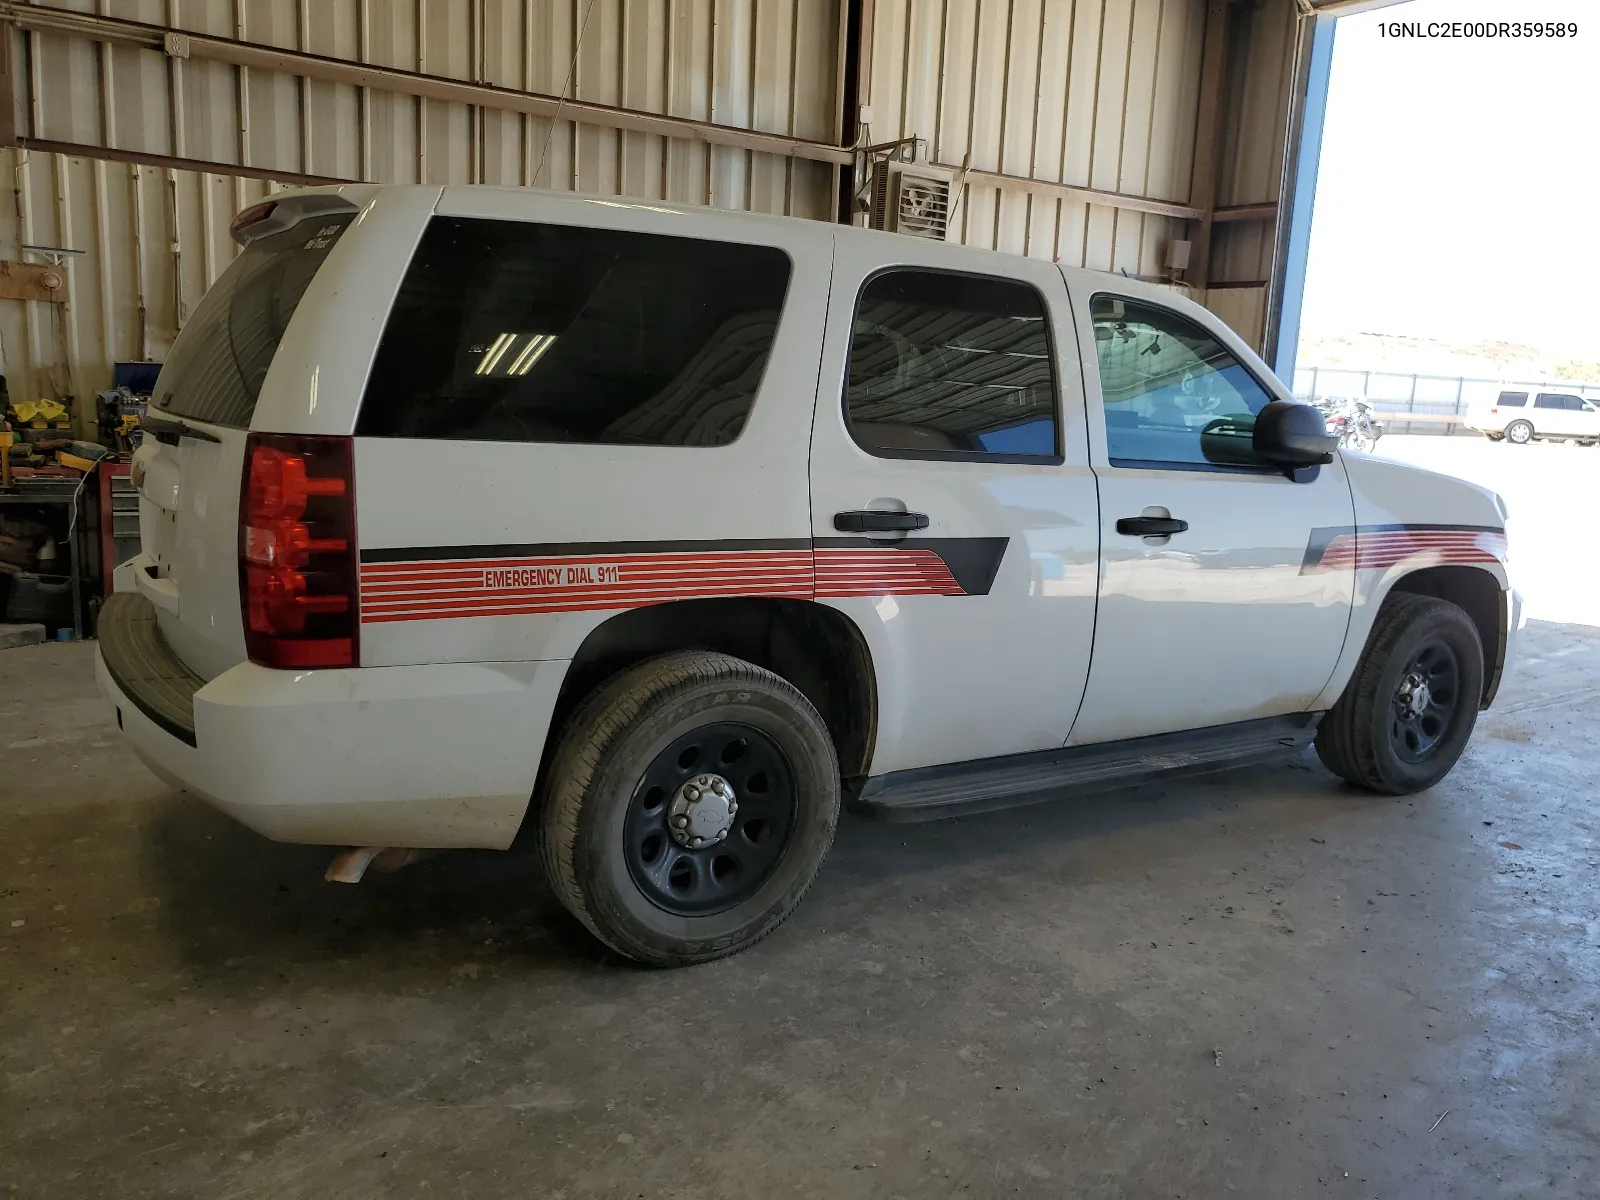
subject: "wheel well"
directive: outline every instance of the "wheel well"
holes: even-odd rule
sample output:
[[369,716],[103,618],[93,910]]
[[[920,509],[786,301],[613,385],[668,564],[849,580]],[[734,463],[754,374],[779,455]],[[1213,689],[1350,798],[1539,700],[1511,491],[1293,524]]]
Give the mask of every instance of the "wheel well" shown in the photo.
[[876,699],[875,676],[868,645],[852,622],[836,610],[804,600],[742,599],[684,601],[635,609],[608,619],[588,635],[567,671],[552,720],[550,745],[577,704],[604,681],[638,662],[676,650],[701,649],[728,654],[761,666],[788,680],[818,709],[833,739],[843,779],[849,781],[866,775],[875,736]]
[[1405,576],[1394,585],[1391,590],[1446,600],[1463,609],[1472,620],[1478,632],[1485,659],[1485,688],[1481,706],[1488,708],[1498,691],[1506,655],[1507,623],[1506,595],[1496,579],[1487,572],[1473,567],[1457,566],[1440,566],[1417,571]]

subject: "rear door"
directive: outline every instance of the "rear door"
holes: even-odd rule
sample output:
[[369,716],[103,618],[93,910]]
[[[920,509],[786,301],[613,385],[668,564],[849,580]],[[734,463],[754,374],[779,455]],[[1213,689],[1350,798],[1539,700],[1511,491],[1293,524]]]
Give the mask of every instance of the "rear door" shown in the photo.
[[1582,433],[1582,402],[1577,396],[1553,393],[1539,393],[1535,399],[1534,427],[1540,435],[1569,437]]
[[132,567],[135,585],[156,606],[161,631],[178,656],[203,677],[213,677],[246,657],[239,602],[238,517],[246,443],[264,383],[290,323],[313,280],[356,216],[356,204],[336,194],[321,193],[286,198],[259,212],[254,237],[204,297],[177,340],[159,376],[134,470],[141,496],[141,554]]
[[838,239],[811,450],[811,532],[815,539],[817,600],[844,611],[869,640],[879,686],[874,774],[1057,747],[1065,737],[1082,696],[1094,619],[1094,581],[1099,538],[1094,478],[1088,466],[1080,367],[1060,271],[1043,262],[951,252],[910,238],[841,231]]
[[1345,643],[1354,589],[1353,559],[1330,548],[1348,544],[1354,531],[1353,499],[1339,455],[1310,482],[1295,482],[1252,456],[1251,435],[1255,416],[1269,401],[1288,398],[1234,340],[1213,331],[1201,314],[1151,294],[1104,288],[1091,275],[1074,273],[1083,289],[1073,294],[1088,368],[1091,458],[1099,479],[1103,563],[1090,678],[1071,744],[1088,744],[1188,730],[1307,711],[1328,682]]

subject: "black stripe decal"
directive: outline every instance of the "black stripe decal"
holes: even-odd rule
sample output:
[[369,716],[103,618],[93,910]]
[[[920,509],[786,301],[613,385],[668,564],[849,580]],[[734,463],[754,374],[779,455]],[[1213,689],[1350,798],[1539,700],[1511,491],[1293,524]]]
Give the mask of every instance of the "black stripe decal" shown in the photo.
[[912,537],[898,542],[875,541],[866,537],[823,537],[814,540],[817,548],[903,549],[931,551],[943,561],[958,585],[969,595],[988,595],[991,591],[1010,539],[1005,537],[935,538]]

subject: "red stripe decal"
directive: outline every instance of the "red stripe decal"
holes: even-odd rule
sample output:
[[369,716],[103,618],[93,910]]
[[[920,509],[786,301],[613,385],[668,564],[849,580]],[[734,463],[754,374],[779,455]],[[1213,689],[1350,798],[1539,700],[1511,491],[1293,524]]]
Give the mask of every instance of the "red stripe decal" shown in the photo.
[[365,565],[361,570],[361,619],[367,623],[616,610],[686,599],[751,596],[801,599],[966,594],[940,556],[930,549],[829,548],[816,550],[683,552],[424,561]]
[[1319,557],[1308,563],[1307,570],[1386,570],[1414,559],[1421,565],[1496,565],[1504,563],[1507,541],[1503,533],[1490,530],[1419,529],[1359,531],[1341,531],[1328,540]]

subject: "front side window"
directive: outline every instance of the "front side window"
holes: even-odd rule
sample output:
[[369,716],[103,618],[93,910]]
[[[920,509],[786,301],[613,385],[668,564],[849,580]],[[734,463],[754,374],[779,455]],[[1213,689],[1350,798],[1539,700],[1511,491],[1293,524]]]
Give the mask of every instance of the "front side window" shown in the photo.
[[845,396],[846,421],[858,445],[878,456],[1021,461],[1059,461],[1055,375],[1044,300],[1033,287],[1002,278],[899,268],[872,277],[863,288],[856,308]]
[[1502,392],[1497,402],[1499,406],[1514,407],[1526,407],[1529,393],[1513,392]]
[[466,440],[722,447],[738,438],[754,404],[779,324],[790,273],[790,258],[777,248],[599,229],[436,216],[426,230],[389,318],[364,398],[356,433],[366,436]]
[[1235,356],[1194,321],[1159,306],[1106,295],[1095,296],[1091,308],[1102,389],[1109,459],[1118,466],[1266,467],[1253,453],[1254,417],[1273,399]]

